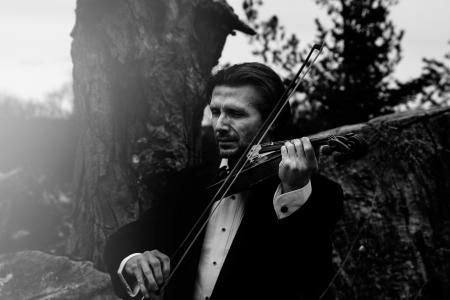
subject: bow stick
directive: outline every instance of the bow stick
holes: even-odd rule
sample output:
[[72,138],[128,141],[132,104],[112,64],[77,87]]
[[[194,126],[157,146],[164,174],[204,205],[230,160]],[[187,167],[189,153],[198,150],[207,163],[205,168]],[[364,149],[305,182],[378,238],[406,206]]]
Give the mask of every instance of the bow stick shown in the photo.
[[[188,245],[161,288],[161,291],[166,287],[173,275],[177,270],[207,224],[216,209],[220,204],[224,197],[240,174],[244,168],[248,160],[248,155],[253,147],[260,144],[266,136],[269,130],[274,123],[284,107],[286,106],[289,100],[295,93],[300,84],[311,68],[323,50],[324,43],[320,44],[314,44],[301,67],[280,98],[263,124],[255,135],[222,184],[201,214],[184,239],[175,251],[171,258],[172,261],[178,254],[187,242],[204,217],[209,213],[208,217],[203,222],[191,241]],[[212,211],[211,208],[216,201],[220,201],[219,202]],[[309,63],[312,55],[317,51],[311,63]]]

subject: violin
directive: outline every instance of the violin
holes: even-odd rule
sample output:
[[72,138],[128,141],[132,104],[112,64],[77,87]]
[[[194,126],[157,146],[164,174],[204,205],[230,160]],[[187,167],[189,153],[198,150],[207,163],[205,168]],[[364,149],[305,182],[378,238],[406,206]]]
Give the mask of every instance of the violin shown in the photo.
[[[281,153],[280,148],[285,144],[286,140],[282,141],[270,142],[253,146],[247,155],[247,163],[224,196],[225,197],[235,193],[250,189],[266,180],[275,176],[278,174],[278,169],[281,159]],[[348,133],[344,135],[333,135],[322,137],[310,137],[310,140],[316,153],[324,155],[330,155],[337,152],[341,158],[348,158],[357,157],[365,154],[367,148],[367,144],[361,136],[354,133]],[[208,193],[212,194],[224,183],[225,178],[205,188]]]

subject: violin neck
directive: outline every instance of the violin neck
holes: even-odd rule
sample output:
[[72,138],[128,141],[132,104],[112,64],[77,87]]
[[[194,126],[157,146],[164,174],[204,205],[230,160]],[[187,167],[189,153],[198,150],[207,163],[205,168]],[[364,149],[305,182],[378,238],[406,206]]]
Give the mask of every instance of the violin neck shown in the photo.
[[[261,144],[261,149],[258,153],[264,153],[274,151],[279,151],[282,146],[288,141],[291,141],[292,139],[291,140],[287,140],[271,142]],[[314,148],[327,144],[328,141],[330,137],[328,136],[324,136],[326,137],[314,138],[310,138],[310,140]]]

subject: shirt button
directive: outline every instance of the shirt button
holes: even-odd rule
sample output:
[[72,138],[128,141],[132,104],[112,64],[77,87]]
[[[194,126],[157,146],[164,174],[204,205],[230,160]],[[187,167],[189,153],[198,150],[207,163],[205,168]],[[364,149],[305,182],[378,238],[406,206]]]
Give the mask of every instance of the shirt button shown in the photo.
[[283,205],[283,207],[282,205],[280,210],[283,214],[284,213],[288,212],[288,207]]
[[221,230],[223,232],[227,231],[226,230],[226,228],[222,227]]
[[236,198],[235,194],[234,196],[233,194],[231,197],[232,200],[235,200]]
[[218,263],[215,261],[213,261],[213,265],[216,265]]
[[209,300],[209,297],[207,296],[206,295],[205,300]]

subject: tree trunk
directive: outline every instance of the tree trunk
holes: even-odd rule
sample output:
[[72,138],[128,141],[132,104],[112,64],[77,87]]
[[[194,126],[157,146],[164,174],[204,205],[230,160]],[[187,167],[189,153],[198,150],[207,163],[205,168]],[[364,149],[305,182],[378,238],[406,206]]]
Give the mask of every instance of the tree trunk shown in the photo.
[[[217,64],[227,35],[235,30],[251,33],[251,29],[241,22],[224,1],[200,0],[78,0],[76,12],[77,21],[73,32],[72,57],[74,65],[74,82],[75,112],[79,125],[79,138],[76,161],[75,179],[76,207],[74,214],[74,226],[67,250],[73,256],[90,260],[101,267],[102,254],[105,238],[120,226],[136,219],[140,212],[151,207],[152,202],[160,200],[159,196],[164,188],[164,173],[199,163],[201,155],[199,142],[202,113],[207,101],[204,92],[204,86],[213,66]],[[145,189],[142,181],[150,184]]]
[[450,299],[450,108],[440,110],[412,112],[390,115],[374,119],[365,124],[347,126],[319,134],[340,133],[350,131],[360,133],[368,142],[368,151],[363,158],[342,160],[335,156],[324,159],[321,164],[324,173],[342,185],[345,197],[343,221],[338,224],[334,239],[334,257],[336,268],[341,267],[335,281],[339,299]]

